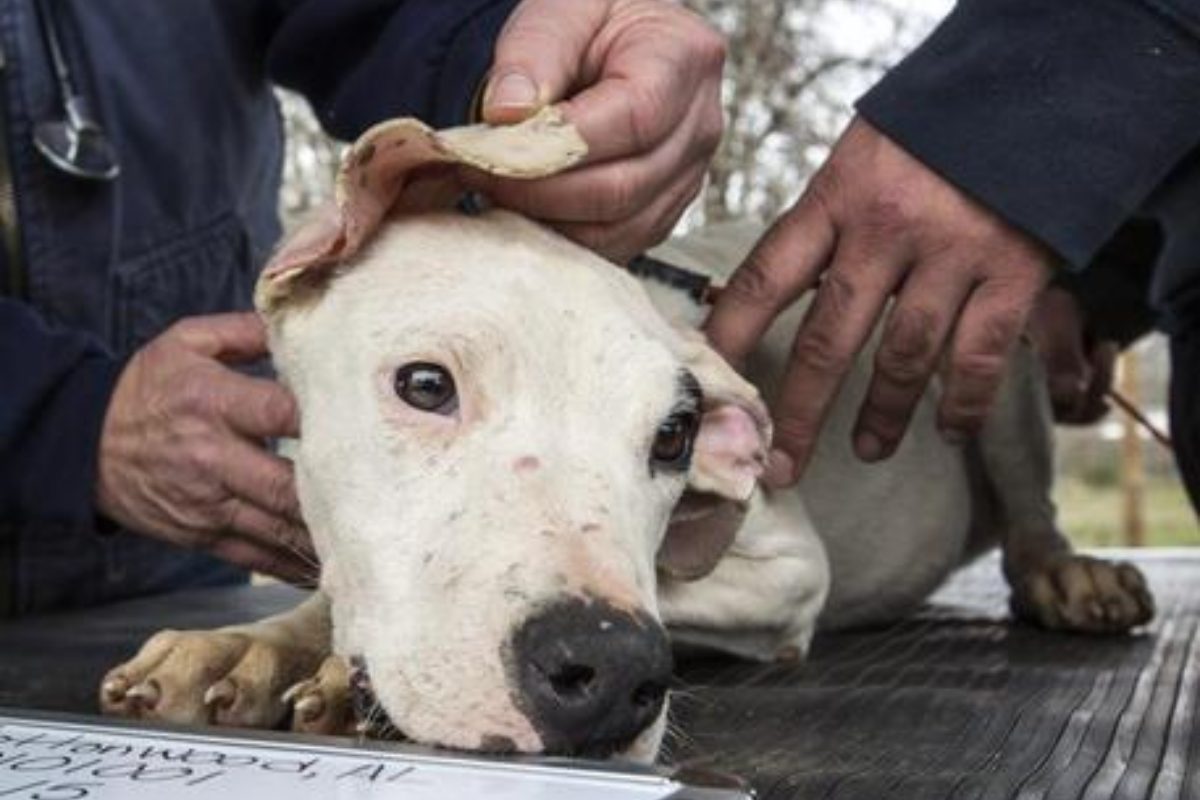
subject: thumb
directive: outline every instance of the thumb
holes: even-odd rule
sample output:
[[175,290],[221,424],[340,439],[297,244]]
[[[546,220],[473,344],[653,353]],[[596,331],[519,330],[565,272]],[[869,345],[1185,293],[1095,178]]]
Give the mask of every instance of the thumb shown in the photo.
[[606,20],[609,0],[575,0],[567,4],[560,0],[525,0],[515,10],[503,28],[497,41],[493,63],[483,95],[482,120],[491,124],[512,124],[527,118],[544,106],[562,100],[579,79],[586,54]]

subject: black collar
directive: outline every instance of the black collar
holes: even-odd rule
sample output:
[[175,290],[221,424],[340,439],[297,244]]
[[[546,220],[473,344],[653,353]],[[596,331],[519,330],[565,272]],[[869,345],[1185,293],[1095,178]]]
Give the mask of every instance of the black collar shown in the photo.
[[631,260],[626,269],[634,276],[651,279],[677,290],[682,291],[698,304],[710,304],[714,299],[718,288],[714,286],[709,276],[642,254]]

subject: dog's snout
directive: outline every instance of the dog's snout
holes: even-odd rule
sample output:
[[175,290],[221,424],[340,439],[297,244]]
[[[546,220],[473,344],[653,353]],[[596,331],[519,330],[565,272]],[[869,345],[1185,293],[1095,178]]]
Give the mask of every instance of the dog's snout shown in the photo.
[[547,753],[605,757],[624,749],[656,720],[663,706],[673,666],[668,640],[662,627],[645,613],[633,615],[604,602],[573,599],[555,605],[532,616],[514,634],[511,647],[517,703],[539,733]]

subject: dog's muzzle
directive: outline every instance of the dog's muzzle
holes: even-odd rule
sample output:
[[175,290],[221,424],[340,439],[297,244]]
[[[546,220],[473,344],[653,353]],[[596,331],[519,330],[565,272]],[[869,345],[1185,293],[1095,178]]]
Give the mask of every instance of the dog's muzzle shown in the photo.
[[670,646],[663,628],[646,613],[628,614],[603,601],[574,598],[554,604],[530,617],[514,632],[507,656],[515,703],[541,736],[546,753],[602,758],[627,749],[641,733],[655,723],[663,708],[673,668]]

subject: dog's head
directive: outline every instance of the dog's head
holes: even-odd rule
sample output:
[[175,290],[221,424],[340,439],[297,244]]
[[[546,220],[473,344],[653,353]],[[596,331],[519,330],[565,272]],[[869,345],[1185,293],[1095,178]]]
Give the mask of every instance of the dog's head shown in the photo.
[[661,319],[634,278],[583,249],[509,212],[470,216],[447,209],[457,197],[457,161],[511,175],[541,175],[569,165],[584,148],[574,131],[547,115],[519,128],[434,133],[412,121],[390,123],[370,132],[346,155],[338,207],[310,223],[282,248],[259,282],[259,306],[269,323],[277,367],[300,401],[302,434],[296,454],[297,490],[322,563],[322,585],[333,600],[336,652],[364,660],[377,698],[393,723],[415,740],[461,748],[650,757],[663,731],[671,654],[655,608],[657,572],[697,579],[712,569],[732,539],[764,459],[770,424],[757,394],[694,333],[677,330]]

